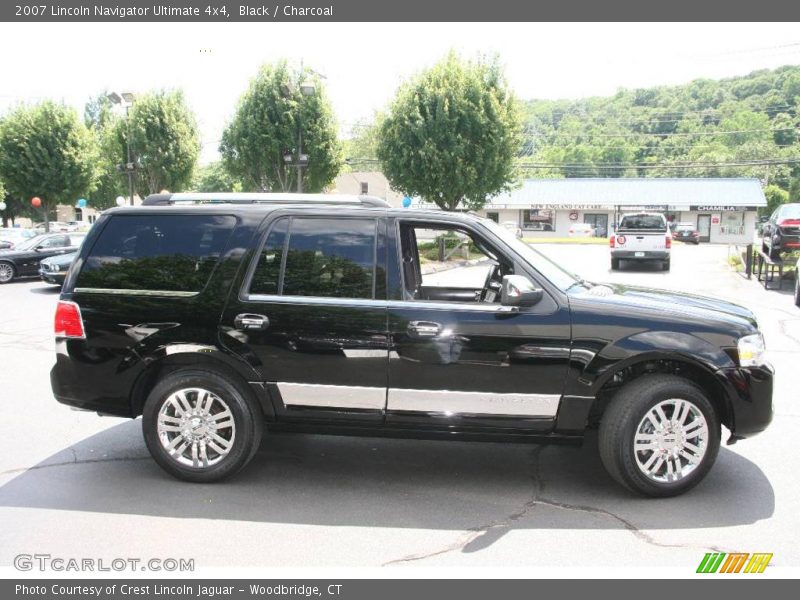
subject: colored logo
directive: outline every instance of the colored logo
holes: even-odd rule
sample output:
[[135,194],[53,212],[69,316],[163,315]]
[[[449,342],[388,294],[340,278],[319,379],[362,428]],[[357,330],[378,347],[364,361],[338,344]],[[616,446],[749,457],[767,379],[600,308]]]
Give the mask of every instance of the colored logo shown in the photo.
[[698,573],[763,573],[770,561],[773,555],[772,553],[706,553],[696,571]]

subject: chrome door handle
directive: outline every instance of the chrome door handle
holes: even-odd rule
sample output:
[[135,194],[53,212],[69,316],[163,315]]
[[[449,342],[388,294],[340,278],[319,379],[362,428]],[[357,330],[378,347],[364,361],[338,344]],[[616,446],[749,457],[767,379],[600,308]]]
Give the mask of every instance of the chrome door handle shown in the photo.
[[269,326],[269,321],[268,316],[256,314],[243,313],[238,315],[234,319],[234,325],[236,329],[241,330],[257,331],[266,330]]
[[437,336],[442,330],[442,326],[438,323],[426,321],[412,321],[408,323],[407,332],[413,337],[425,338]]

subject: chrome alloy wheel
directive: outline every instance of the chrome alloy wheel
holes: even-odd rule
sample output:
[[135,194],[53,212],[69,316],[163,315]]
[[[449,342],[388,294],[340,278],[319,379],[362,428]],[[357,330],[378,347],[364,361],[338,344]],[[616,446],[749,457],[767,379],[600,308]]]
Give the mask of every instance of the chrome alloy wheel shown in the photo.
[[232,449],[235,438],[235,425],[232,412],[227,404],[218,396],[207,390],[199,388],[185,388],[172,393],[164,402],[158,414],[157,431],[160,442],[168,455],[179,464],[197,468],[209,467],[221,461]]
[[5,283],[11,281],[14,275],[14,270],[12,266],[8,263],[0,263],[0,283]]
[[698,407],[689,401],[681,399],[669,399],[659,403],[648,411],[638,425],[634,438],[634,453],[639,470],[650,479],[660,483],[665,483],[677,481],[689,475],[701,462],[707,450],[709,439],[708,425],[705,417]]

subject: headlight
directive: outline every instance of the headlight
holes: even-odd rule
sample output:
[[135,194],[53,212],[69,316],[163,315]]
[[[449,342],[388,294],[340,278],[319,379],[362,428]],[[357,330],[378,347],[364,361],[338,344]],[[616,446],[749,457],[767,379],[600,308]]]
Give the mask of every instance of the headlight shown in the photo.
[[738,349],[739,363],[741,367],[754,367],[763,365],[765,362],[765,352],[766,350],[763,336],[761,332],[743,337],[738,342]]

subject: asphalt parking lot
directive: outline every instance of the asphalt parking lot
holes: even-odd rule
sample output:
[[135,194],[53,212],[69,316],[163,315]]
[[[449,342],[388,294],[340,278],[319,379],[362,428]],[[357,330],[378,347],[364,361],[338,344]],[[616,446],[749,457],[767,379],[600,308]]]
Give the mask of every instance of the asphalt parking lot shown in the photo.
[[0,285],[0,414],[5,440],[0,460],[0,565],[8,566],[19,552],[75,557],[193,557],[198,567],[234,566],[469,567],[671,566],[692,573],[706,551],[773,552],[772,566],[800,566],[798,494],[800,485],[794,466],[798,456],[794,433],[800,417],[797,369],[800,364],[800,310],[793,305],[790,287],[768,292],[726,268],[726,246],[675,247],[669,274],[648,266],[610,272],[607,247],[541,244],[537,248],[591,281],[613,281],[714,295],[744,304],[756,312],[778,373],[773,424],[763,435],[722,449],[716,465],[704,482],[683,497],[661,500],[636,498],[612,482],[599,463],[594,436],[581,447],[488,444],[277,434],[267,436],[257,458],[236,479],[217,485],[193,485],[172,480],[150,460],[141,437],[140,423],[72,411],[52,400],[48,374],[53,361],[52,318],[57,291],[36,279]]

